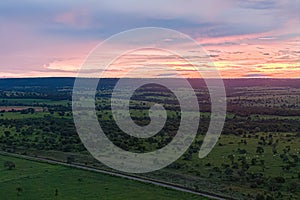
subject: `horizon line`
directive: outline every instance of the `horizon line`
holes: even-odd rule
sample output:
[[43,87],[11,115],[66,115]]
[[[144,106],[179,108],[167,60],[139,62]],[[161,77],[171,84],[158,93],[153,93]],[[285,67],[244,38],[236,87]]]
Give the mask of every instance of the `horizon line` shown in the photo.
[[[47,77],[0,77],[0,80],[9,79],[42,79],[61,78],[72,78],[76,79],[76,78],[95,79],[145,79],[143,78],[124,77],[121,78],[117,77],[107,77],[103,78],[95,77],[83,77],[65,76],[51,76]],[[300,77],[290,77],[292,78],[284,77],[235,77],[231,78],[227,77],[223,78],[195,78],[191,77],[186,79],[219,79],[228,80],[247,79],[284,79],[295,80],[300,79]],[[150,78],[144,78],[147,79],[181,79],[183,78],[173,77],[154,77]]]

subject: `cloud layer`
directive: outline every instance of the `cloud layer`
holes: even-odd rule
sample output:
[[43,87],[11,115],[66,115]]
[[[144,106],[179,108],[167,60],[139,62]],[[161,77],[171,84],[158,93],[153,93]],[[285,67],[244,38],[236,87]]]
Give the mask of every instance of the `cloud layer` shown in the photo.
[[299,44],[300,40],[299,35],[300,24],[299,1],[289,0],[278,1],[274,0],[229,0],[225,1],[215,0],[206,1],[192,0],[169,0],[163,1],[159,0],[147,1],[130,0],[116,1],[93,0],[89,1],[70,0],[62,1],[57,0],[51,1],[23,0],[0,1],[0,68],[1,66],[0,77],[47,76],[74,76],[87,55],[97,44],[112,35],[132,28],[152,26],[169,28],[177,30],[189,35],[199,42],[210,55],[224,77],[300,77]]

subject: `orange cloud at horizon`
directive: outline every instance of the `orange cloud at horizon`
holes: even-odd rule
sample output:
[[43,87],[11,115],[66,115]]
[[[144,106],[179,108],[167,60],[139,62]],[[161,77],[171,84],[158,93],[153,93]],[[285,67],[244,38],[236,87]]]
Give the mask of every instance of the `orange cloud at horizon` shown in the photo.
[[[223,78],[239,78],[248,77],[263,78],[267,77],[274,78],[300,78],[300,65],[299,54],[300,56],[299,44],[300,38],[297,36],[279,40],[274,37],[270,37],[270,32],[264,33],[212,38],[198,39],[199,44],[203,47],[210,56],[211,60],[216,67]],[[194,77],[193,66],[182,61],[178,56],[170,55],[161,52],[140,51],[121,56],[124,59],[117,59],[114,63],[114,69],[105,73],[107,77],[123,77],[126,68],[133,69],[132,66],[147,66],[148,71],[153,71],[158,70],[150,66],[149,63],[170,67],[170,71],[177,70],[186,77]],[[86,45],[80,44],[77,49],[75,44],[72,45],[72,50],[64,55],[65,59],[56,59],[37,68],[41,70],[31,70],[25,73],[23,70],[12,72],[4,72],[0,73],[0,77],[10,77],[14,78],[25,77],[36,77],[67,76],[76,77],[79,69],[84,62],[85,56],[89,56],[88,51],[96,41]],[[155,77],[154,74],[145,72],[135,75],[139,77],[150,76]],[[90,76],[100,76],[90,72]],[[170,77],[171,73],[165,72]],[[102,65],[98,67],[105,69]]]

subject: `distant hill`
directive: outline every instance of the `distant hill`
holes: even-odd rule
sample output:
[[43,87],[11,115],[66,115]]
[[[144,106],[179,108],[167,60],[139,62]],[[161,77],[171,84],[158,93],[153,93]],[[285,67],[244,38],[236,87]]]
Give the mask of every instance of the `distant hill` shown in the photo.
[[[47,91],[49,92],[54,90],[56,91],[60,89],[72,89],[74,84],[75,78],[71,77],[54,77],[52,78],[14,78],[0,79],[0,90],[4,90],[29,91],[36,92],[43,91]],[[224,79],[224,83],[227,89],[231,88],[240,87],[283,87],[300,88],[300,79]],[[101,79],[101,84],[107,87],[113,87],[119,79],[115,78],[109,78],[107,79]],[[190,83],[195,87],[201,87],[205,86],[204,80],[194,79],[189,79]],[[176,83],[175,79],[173,79],[175,85]]]
[[16,89],[21,90],[26,89],[28,92],[28,89],[32,88],[40,90],[41,89],[55,89],[65,87],[73,87],[74,82],[75,78],[9,78],[7,79],[0,79],[0,90],[7,90]]

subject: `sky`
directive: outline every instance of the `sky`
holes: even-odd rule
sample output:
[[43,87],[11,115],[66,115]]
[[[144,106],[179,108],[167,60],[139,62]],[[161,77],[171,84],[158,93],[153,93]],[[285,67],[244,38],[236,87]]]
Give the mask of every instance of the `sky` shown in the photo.
[[[76,0],[11,0],[9,1],[0,1],[0,78],[17,77],[56,77],[77,76],[78,71],[91,51],[100,43],[113,35],[129,29],[145,27],[160,27],[174,29],[190,36],[206,51],[223,78],[300,78],[300,0],[211,0],[207,1],[201,0],[154,0],[150,1],[132,0],[88,0],[84,1]],[[145,51],[143,56],[128,55],[123,58],[130,58],[115,67],[109,76],[119,77],[125,64],[132,65],[143,58],[146,64],[151,57],[147,56],[149,52]],[[169,66],[176,62],[175,68],[179,66],[181,70],[188,66],[173,56],[169,56],[167,62]]]

